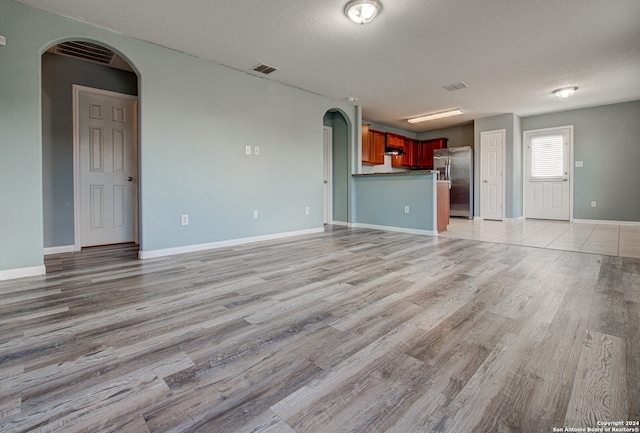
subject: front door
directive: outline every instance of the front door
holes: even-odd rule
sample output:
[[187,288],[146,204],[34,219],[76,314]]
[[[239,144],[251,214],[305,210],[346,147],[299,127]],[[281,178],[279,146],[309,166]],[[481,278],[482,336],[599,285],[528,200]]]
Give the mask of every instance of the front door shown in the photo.
[[483,219],[498,220],[502,220],[504,213],[504,157],[506,134],[506,130],[497,130],[495,131],[485,131],[481,132],[481,158],[480,162],[481,172],[480,177],[481,215]]
[[524,133],[525,147],[525,180],[525,218],[561,220],[570,220],[570,183],[571,149],[572,131],[570,126],[560,128],[529,131]]
[[76,229],[76,248],[80,247],[131,242],[137,241],[137,132],[137,97],[74,85],[76,165],[76,198],[78,202],[76,220],[80,227]]

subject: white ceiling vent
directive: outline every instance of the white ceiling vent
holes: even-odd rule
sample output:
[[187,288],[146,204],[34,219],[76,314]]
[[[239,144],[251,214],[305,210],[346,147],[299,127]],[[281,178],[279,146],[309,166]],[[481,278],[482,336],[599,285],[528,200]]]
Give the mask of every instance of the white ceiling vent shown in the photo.
[[456,83],[454,83],[443,87],[449,91],[453,91],[466,88],[469,87],[467,84],[461,81]]
[[273,72],[278,70],[279,69],[265,64],[260,63],[252,68],[252,71],[267,75],[271,74]]

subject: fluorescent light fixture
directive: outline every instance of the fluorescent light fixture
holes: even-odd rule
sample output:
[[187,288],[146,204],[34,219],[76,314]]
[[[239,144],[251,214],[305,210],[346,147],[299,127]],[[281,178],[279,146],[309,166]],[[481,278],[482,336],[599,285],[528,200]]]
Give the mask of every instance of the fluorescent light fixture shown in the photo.
[[571,87],[567,87],[558,89],[553,91],[552,93],[556,95],[556,96],[560,98],[565,99],[574,94],[577,89],[577,87],[573,86]]
[[452,110],[444,111],[408,119],[408,123],[417,123],[437,119],[458,115],[463,114],[462,109],[454,109]]
[[351,0],[346,4],[344,12],[350,20],[357,24],[363,24],[371,22],[379,13],[382,7],[380,3],[376,0]]

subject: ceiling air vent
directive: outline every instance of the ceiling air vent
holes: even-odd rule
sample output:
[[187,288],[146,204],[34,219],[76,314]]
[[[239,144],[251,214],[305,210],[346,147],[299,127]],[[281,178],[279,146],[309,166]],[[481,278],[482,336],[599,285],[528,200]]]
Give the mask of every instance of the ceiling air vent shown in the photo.
[[262,63],[257,65],[252,68],[252,71],[261,73],[262,74],[267,75],[272,73],[273,72],[278,70],[279,69],[265,64],[263,64]]
[[110,65],[114,57],[115,53],[112,51],[102,46],[86,42],[76,41],[72,41],[59,44],[55,47],[55,51],[59,54],[62,54],[107,65]]
[[454,83],[443,87],[449,91],[453,91],[461,89],[462,89],[470,87],[465,83],[461,81],[456,83]]

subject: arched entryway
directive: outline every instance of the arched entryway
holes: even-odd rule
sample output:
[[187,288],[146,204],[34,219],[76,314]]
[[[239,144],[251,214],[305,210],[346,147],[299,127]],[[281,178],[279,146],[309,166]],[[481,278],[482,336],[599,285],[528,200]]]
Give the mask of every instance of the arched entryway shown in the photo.
[[[78,166],[81,160],[79,141],[82,135],[91,142],[83,148],[92,164],[88,172],[101,175],[115,170],[124,172],[122,164],[127,146],[137,157],[138,125],[137,103],[126,108],[83,99],[86,122],[103,121],[106,126],[91,124],[82,131],[74,123],[74,119],[83,118],[76,110],[85,93],[137,101],[139,76],[131,65],[113,49],[95,41],[70,40],[56,43],[44,52],[41,57],[43,208],[44,255],[76,251],[82,246],[91,244],[87,238],[83,241],[78,233],[79,191],[82,183],[88,181],[78,176]],[[133,212],[120,212],[120,209],[106,208],[102,210],[110,213],[110,219],[94,218],[93,223],[103,223],[108,226],[130,224],[134,235],[125,241],[137,242],[138,224],[138,167],[137,159],[133,163],[133,173],[127,172],[123,182],[109,183],[93,188],[94,209],[99,207],[100,193],[104,199],[115,196],[124,200],[125,194],[132,194]],[[119,243],[106,237],[97,244]],[[132,128],[133,132],[127,132],[127,128]]]
[[330,224],[347,225],[349,220],[349,212],[348,208],[349,204],[350,166],[349,156],[350,142],[350,124],[347,116],[338,109],[331,109],[326,112],[323,119],[323,124],[325,128],[330,128],[331,140],[331,149],[329,162],[331,166],[330,201],[331,217]]

